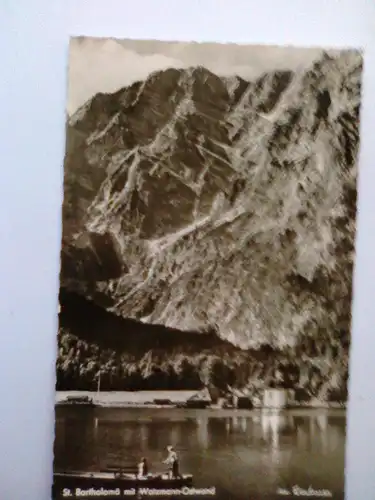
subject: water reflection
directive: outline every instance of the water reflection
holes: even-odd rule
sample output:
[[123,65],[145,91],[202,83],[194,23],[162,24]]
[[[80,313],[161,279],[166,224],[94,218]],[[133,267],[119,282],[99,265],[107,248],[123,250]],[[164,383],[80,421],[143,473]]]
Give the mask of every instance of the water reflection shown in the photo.
[[241,427],[241,431],[245,433],[247,432],[247,423],[248,419],[246,418],[242,418],[240,423]]
[[317,425],[322,431],[326,431],[327,430],[328,422],[328,418],[327,414],[323,414],[315,417]]
[[[209,428],[208,424],[209,420],[207,416],[208,415],[203,415],[197,418],[197,441],[200,447],[204,450],[208,449],[209,447],[210,442],[209,435]],[[177,442],[179,441],[174,441]]]
[[140,426],[139,430],[140,446],[141,451],[144,452],[148,447],[149,432],[149,428],[146,424],[142,423]]
[[244,442],[248,441],[268,443],[272,448],[276,449],[286,443],[289,436],[297,447],[304,449],[308,447],[317,446],[326,451],[336,447],[345,436],[344,427],[341,422],[337,426],[337,420],[330,421],[328,411],[324,410],[316,414],[302,416],[278,410],[265,410],[240,417],[236,415],[221,418],[202,412],[192,419],[175,419],[171,421],[146,419],[129,421],[109,420],[96,416],[92,418],[78,418],[61,417],[56,420],[56,433],[57,441],[65,446],[75,446],[77,451],[81,452],[80,442],[84,441],[114,443],[120,444],[125,448],[139,447],[140,451],[150,449],[156,450],[166,446],[170,443],[198,446],[202,451],[229,441]]
[[95,440],[96,440],[98,436],[99,424],[99,420],[100,419],[96,418],[94,420],[94,436]]
[[316,425],[317,429],[321,431],[317,434],[319,434],[320,442],[322,449],[323,453],[326,454],[328,449],[329,444],[328,441],[328,435],[327,431],[328,427],[328,417],[326,413],[321,414],[323,415],[319,415],[315,417]]
[[[345,415],[332,416],[329,411],[296,412],[279,411],[217,412],[201,411],[170,414],[153,413],[148,410],[136,413],[125,410],[113,410],[113,413],[97,411],[83,417],[74,408],[61,413],[56,420],[55,465],[57,469],[78,469],[91,470],[108,466],[125,464],[138,459],[142,455],[147,456],[155,469],[160,469],[167,445],[174,444],[180,453],[183,468],[194,474],[201,485],[216,484],[226,488],[239,487],[239,499],[244,491],[244,497],[248,498],[250,489],[259,487],[272,490],[283,484],[314,484],[321,488],[340,489],[343,483],[345,433]],[[241,482],[235,485],[230,484],[228,475],[237,476]]]
[[274,411],[266,410],[262,412],[261,419],[261,423],[263,434],[263,436],[266,440],[270,439],[274,447],[278,447],[280,435],[286,435],[293,432],[295,427],[294,422],[293,416],[276,410]]
[[225,428],[227,434],[242,433],[246,434],[251,431],[251,427],[250,423],[252,422],[252,416],[233,416],[225,418]]

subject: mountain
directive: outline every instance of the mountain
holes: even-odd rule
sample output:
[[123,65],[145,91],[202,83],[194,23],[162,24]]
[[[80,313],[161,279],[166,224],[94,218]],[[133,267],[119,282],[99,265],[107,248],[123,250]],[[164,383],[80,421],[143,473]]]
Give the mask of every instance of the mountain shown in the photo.
[[260,350],[267,344],[272,350],[300,352],[309,359],[328,359],[331,366],[319,383],[330,376],[338,352],[346,356],[350,339],[351,280],[354,252],[357,163],[362,62],[361,55],[354,51],[343,51],[337,56],[324,54],[306,72],[277,71],[266,74],[254,82],[248,82],[239,77],[222,78],[201,67],[160,71],[115,93],[96,95],[68,120],[65,164],[61,287],[95,302],[117,316],[184,332],[216,332],[219,341],[226,341],[245,350]]

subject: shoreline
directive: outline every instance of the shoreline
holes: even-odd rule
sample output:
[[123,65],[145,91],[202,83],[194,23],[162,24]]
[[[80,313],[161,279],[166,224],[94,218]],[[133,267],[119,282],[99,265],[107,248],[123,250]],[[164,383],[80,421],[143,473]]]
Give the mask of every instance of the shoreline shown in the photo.
[[[275,407],[270,407],[259,405],[254,405],[253,408],[246,409],[233,407],[223,407],[217,404],[207,404],[206,408],[190,407],[182,407],[183,402],[174,402],[172,401],[168,404],[159,404],[148,401],[137,401],[137,396],[141,391],[130,392],[126,391],[108,391],[104,392],[84,391],[56,391],[55,402],[55,407],[71,407],[102,408],[125,409],[162,409],[181,410],[230,411],[239,411],[246,412],[257,410],[311,410],[346,410],[348,403],[334,402],[327,403],[318,401],[308,402],[291,402],[285,406]],[[70,402],[66,400],[69,398],[88,398],[89,402]]]

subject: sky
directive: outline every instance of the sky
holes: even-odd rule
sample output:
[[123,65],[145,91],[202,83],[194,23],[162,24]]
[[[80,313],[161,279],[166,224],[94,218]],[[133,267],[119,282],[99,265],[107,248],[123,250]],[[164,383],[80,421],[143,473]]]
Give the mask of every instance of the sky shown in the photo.
[[266,71],[281,69],[297,70],[308,66],[321,55],[322,48],[299,48],[284,46],[271,46],[181,42],[122,40],[82,37],[71,38],[69,58],[67,111],[70,116],[81,106],[98,92],[111,93],[136,81],[145,79],[152,72],[173,67],[181,68],[201,65],[221,76],[237,75],[249,80],[256,78]]

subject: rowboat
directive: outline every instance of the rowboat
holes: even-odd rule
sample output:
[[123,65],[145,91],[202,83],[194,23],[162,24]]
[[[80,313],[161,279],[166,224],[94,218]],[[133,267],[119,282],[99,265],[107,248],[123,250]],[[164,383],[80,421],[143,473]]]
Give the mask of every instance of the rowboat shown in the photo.
[[193,476],[189,474],[182,475],[178,478],[171,478],[168,474],[162,473],[149,474],[145,477],[138,477],[134,467],[130,468],[125,468],[107,469],[103,471],[93,472],[55,472],[53,484],[53,498],[60,498],[64,491],[70,490],[71,494],[75,496],[74,491],[80,490],[80,497],[86,489],[88,492],[90,489],[101,490],[120,490],[121,494],[120,497],[128,491],[133,489],[137,491],[143,488],[160,489],[160,490],[179,489],[185,487],[191,487],[193,483]]

